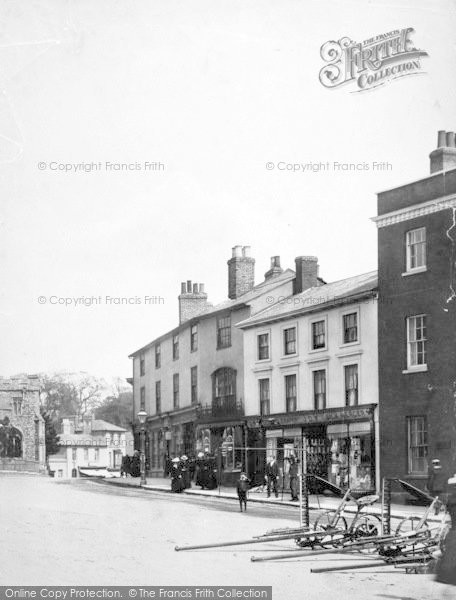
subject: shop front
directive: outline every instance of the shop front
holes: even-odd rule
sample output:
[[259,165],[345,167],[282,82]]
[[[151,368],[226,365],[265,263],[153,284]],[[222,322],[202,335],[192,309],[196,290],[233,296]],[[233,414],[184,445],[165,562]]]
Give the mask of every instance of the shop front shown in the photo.
[[[300,460],[304,471],[317,476],[344,490],[349,489],[356,493],[374,493],[376,480],[375,435],[375,427],[374,418],[376,405],[372,405],[298,412],[275,415],[277,425],[273,428],[266,430],[266,455],[268,460],[273,457],[278,461],[284,488],[286,488],[291,455]],[[310,484],[311,492],[323,492],[324,484],[316,477]]]
[[240,474],[244,467],[245,452],[244,447],[244,438],[245,426],[243,422],[237,421],[232,422],[214,423],[202,423],[197,425],[196,430],[196,454],[200,452],[218,459],[221,469],[222,477],[221,481],[223,485],[234,485],[239,478]]

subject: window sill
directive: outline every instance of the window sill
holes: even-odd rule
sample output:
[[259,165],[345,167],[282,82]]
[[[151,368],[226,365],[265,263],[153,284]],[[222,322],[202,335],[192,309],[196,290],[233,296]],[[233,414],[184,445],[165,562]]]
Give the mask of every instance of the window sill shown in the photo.
[[351,342],[343,343],[340,346],[340,348],[347,348],[355,346],[360,344],[360,340],[359,340]]
[[311,364],[319,362],[324,362],[329,361],[330,357],[329,355],[318,355],[306,360],[305,362],[308,364]]
[[230,345],[218,346],[216,348],[217,352],[219,350],[227,349],[232,347],[231,343]]
[[402,277],[405,277],[417,274],[426,272],[427,271],[427,267],[418,267],[420,268],[413,269],[402,273]]
[[326,351],[328,350],[327,346],[325,346],[321,348],[313,348],[308,351],[309,354],[312,354]]
[[410,374],[423,372],[427,372],[428,370],[428,366],[426,365],[422,365],[415,367],[411,367],[402,371],[402,374]]

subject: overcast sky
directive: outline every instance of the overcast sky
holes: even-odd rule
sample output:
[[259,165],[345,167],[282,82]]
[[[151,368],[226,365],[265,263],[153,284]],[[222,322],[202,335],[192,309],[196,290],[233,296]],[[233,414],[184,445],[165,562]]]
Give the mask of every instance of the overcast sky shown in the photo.
[[[177,324],[180,282],[188,279],[205,283],[211,302],[224,301],[227,293],[227,261],[235,244],[250,245],[256,262],[256,280],[261,280],[272,255],[281,255],[283,267],[294,267],[294,256],[308,254],[319,257],[321,276],[331,281],[376,269],[376,227],[369,219],[376,214],[376,192],[426,176],[429,172],[429,152],[435,149],[438,129],[456,130],[455,2],[426,0],[375,2],[358,1],[262,0],[100,0],[13,2],[2,0],[0,21],[1,87],[0,111],[1,273],[1,339],[0,374],[62,370],[85,370],[97,375],[131,375],[128,354]],[[430,55],[422,60],[422,74],[398,79],[369,92],[355,93],[356,84],[328,90],[319,82],[320,48],[325,42],[346,36],[359,42],[391,30],[414,27],[413,44]],[[278,162],[390,162],[391,170],[299,172],[277,170]],[[164,169],[123,172],[106,170],[106,163],[162,162]],[[72,306],[52,305],[50,297],[102,297],[102,304]],[[103,163],[100,170],[89,172],[51,170],[50,163]],[[107,305],[105,297],[140,297],[141,305]],[[164,304],[144,304],[144,296],[163,296]]]

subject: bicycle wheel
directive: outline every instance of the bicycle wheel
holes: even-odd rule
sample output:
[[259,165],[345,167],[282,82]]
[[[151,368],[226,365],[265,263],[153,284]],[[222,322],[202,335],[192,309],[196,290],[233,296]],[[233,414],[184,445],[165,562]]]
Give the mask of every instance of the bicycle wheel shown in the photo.
[[[345,539],[348,528],[346,519],[339,515],[333,523],[335,512],[333,511],[326,511],[318,517],[314,524],[314,531],[317,532],[315,543],[319,545],[323,548],[331,548],[337,546]],[[328,531],[327,535],[322,535],[320,533]]]
[[367,514],[359,516],[359,517],[353,529],[354,534],[358,537],[368,537],[379,536],[381,533],[381,520],[377,515]]
[[[422,518],[414,516],[410,516],[403,519],[399,524],[396,529],[395,533],[398,534],[405,533],[409,533],[416,530]],[[427,522],[423,522],[425,523],[421,526],[421,529],[428,529],[429,527]]]

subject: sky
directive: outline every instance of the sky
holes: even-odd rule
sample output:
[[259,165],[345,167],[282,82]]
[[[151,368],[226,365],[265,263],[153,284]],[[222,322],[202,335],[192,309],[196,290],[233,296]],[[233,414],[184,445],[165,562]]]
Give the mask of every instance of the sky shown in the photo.
[[[322,278],[332,281],[377,269],[376,227],[370,219],[376,214],[376,193],[429,175],[429,153],[436,147],[438,129],[456,130],[455,1],[407,0],[389,2],[298,0],[68,0],[18,2],[0,0],[0,274],[0,376],[47,371],[86,371],[95,375],[128,377],[131,373],[129,354],[177,324],[180,281],[203,282],[213,304],[227,298],[227,263],[234,245],[250,245],[256,262],[256,281],[260,283],[272,257],[280,254],[283,267],[293,267],[296,255],[317,255]],[[324,43],[346,37],[358,42],[389,32],[413,26],[412,43],[426,52],[420,73],[359,93],[355,83],[330,89],[320,84],[319,73],[325,64],[319,52]],[[330,162],[330,170],[289,170],[278,166]],[[352,171],[334,170],[333,163],[367,163],[368,169]],[[134,304],[120,305],[106,298],[139,298]],[[115,169],[118,163],[138,164],[140,169],[121,171]],[[389,163],[388,169],[373,170],[373,161]],[[96,302],[75,305],[76,298],[96,298]]]

